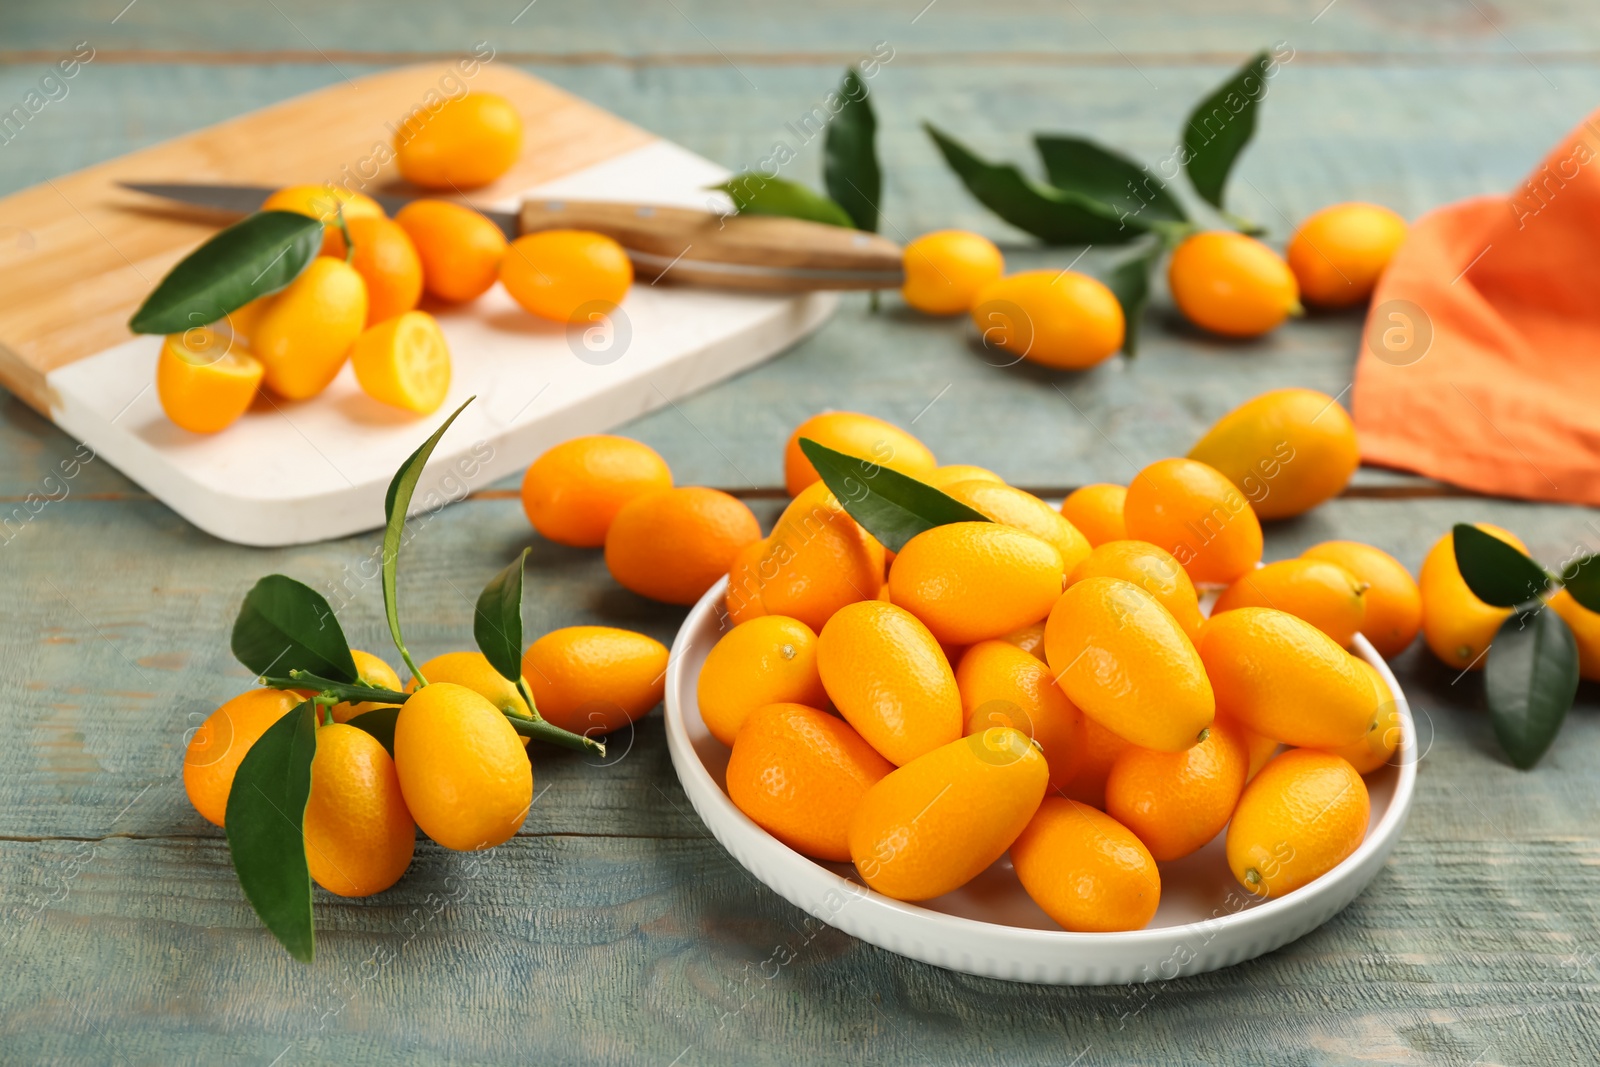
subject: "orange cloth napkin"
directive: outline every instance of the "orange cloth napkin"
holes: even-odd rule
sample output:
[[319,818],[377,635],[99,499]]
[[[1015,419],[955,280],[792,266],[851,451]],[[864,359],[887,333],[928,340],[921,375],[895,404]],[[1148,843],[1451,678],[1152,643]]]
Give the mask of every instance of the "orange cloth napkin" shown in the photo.
[[1598,109],[1573,131],[1510,196],[1477,197],[1435,210],[1419,219],[1376,287],[1356,369],[1352,405],[1364,461],[1413,471],[1478,491],[1513,497],[1600,505],[1600,114]]

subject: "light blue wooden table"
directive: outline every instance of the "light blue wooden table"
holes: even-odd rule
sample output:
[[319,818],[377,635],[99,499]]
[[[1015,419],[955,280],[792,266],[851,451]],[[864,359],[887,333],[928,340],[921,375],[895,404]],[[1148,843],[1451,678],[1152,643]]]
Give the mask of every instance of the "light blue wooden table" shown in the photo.
[[[220,833],[189,809],[178,778],[185,732],[249,680],[224,641],[241,595],[259,574],[279,569],[320,585],[370,555],[373,535],[278,551],[245,550],[202,535],[99,460],[0,549],[0,1063],[870,1063],[1559,1064],[1600,1062],[1600,717],[1587,684],[1556,748],[1529,774],[1498,757],[1476,677],[1457,678],[1416,647],[1394,664],[1424,731],[1418,798],[1404,841],[1368,892],[1322,929],[1264,959],[1206,976],[1145,988],[1061,989],[984,981],[920,965],[830,931],[812,938],[798,913],[734,864],[693,816],[669,766],[658,714],[641,723],[623,758],[603,767],[541,750],[537,801],[522,834],[486,858],[422,846],[402,885],[367,902],[320,898],[318,963],[298,966],[267,937],[240,895]],[[1507,188],[1600,98],[1600,9],[1571,0],[1518,4],[1290,0],[1198,6],[1153,0],[834,0],[803,6],[711,0],[389,3],[18,0],[0,8],[0,111],[21,100],[47,65],[87,40],[95,59],[0,152],[0,192],[12,190],[342,78],[491,41],[500,61],[520,65],[730,167],[754,164],[877,41],[894,52],[873,88],[882,123],[891,237],[957,224],[994,234],[1016,266],[1067,265],[1075,250],[1035,251],[967,199],[917,126],[931,118],[992,155],[1020,157],[1032,130],[1082,130],[1154,162],[1166,153],[1189,103],[1252,49],[1281,41],[1293,49],[1238,178],[1239,207],[1285,236],[1292,220],[1337,199],[1376,199],[1412,216],[1454,197]],[[1183,450],[1211,420],[1250,394],[1289,383],[1340,393],[1349,382],[1360,317],[1315,316],[1250,345],[1220,345],[1178,324],[1163,294],[1150,313],[1143,355],[1080,376],[987,365],[953,326],[853,298],[825,330],[775,361],[625,428],[665,453],[682,483],[715,484],[748,497],[766,522],[777,508],[781,443],[797,421],[822,407],[858,408],[909,424],[946,460],[989,465],[1015,483],[1057,493],[1088,480],[1126,480],[1140,464]],[[461,646],[471,606],[459,596],[531,543],[530,629],[609,622],[670,639],[682,612],[639,600],[610,583],[597,554],[557,548],[532,536],[508,481],[441,513],[407,551],[412,647],[425,656]],[[1483,500],[1395,473],[1364,470],[1343,498],[1268,531],[1269,559],[1335,535],[1371,540],[1413,566],[1453,521],[1487,519],[1513,528],[1547,561],[1600,545],[1600,524],[1589,510]],[[75,444],[18,401],[0,398],[0,505],[21,507]],[[381,650],[385,635],[376,588],[341,613],[355,645]],[[792,167],[809,179],[821,166],[813,143]],[[762,966],[782,946],[793,962]]]

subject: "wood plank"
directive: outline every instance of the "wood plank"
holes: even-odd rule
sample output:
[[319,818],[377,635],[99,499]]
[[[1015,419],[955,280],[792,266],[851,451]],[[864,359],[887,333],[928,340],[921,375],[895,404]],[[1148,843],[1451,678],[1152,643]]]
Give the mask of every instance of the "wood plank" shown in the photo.
[[96,48],[333,55],[337,61],[362,53],[445,53],[487,39],[501,50],[616,58],[624,62],[686,54],[708,62],[758,62],[763,55],[815,52],[853,54],[883,39],[902,49],[1000,50],[1107,58],[1119,64],[1148,52],[1236,56],[1255,46],[1286,38],[1305,51],[1494,54],[1521,63],[1519,53],[1600,48],[1600,20],[1592,6],[1570,1],[1506,5],[1451,5],[1422,9],[1396,5],[1339,4],[1326,11],[1296,0],[1228,0],[1191,9],[1162,0],[1082,0],[1066,6],[1018,0],[941,0],[933,6],[896,0],[825,0],[807,7],[805,18],[774,19],[766,9],[732,0],[676,0],[672,5],[641,5],[612,0],[581,5],[541,4],[527,8],[484,0],[467,0],[444,7],[412,0],[390,4],[380,19],[363,7],[290,0],[229,10],[191,4],[136,4],[108,25],[104,9],[88,0],[71,0],[49,6],[11,5],[0,20],[0,37],[10,49],[50,49],[92,35]]
[[[1600,986],[1591,944],[1600,923],[1600,854],[1593,839],[1441,843],[1410,834],[1366,893],[1316,933],[1247,965],[1166,984],[1081,989],[1010,984],[928,968],[820,926],[751,880],[710,840],[522,836],[482,857],[424,847],[400,888],[361,902],[318,896],[318,962],[298,966],[260,928],[239,894],[219,840],[0,842],[0,882],[16,890],[8,900],[6,957],[23,981],[0,984],[0,1041],[16,1062],[270,1062],[413,1063],[794,1064],[797,1056],[850,1064],[931,1063],[1215,1063],[1593,1063],[1600,1041],[1591,1006]],[[686,803],[674,785],[654,803]]]

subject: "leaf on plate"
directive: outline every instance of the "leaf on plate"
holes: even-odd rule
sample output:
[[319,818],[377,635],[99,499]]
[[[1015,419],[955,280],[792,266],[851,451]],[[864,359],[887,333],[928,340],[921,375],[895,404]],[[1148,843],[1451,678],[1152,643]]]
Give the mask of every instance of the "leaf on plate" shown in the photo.
[[1188,221],[1182,206],[1160,178],[1132,159],[1088,139],[1074,136],[1040,134],[1034,139],[1050,185],[1055,188],[1080,194],[1111,206],[1119,212],[1147,223],[1153,221],[1183,223]]
[[1513,546],[1471,524],[1459,523],[1453,527],[1453,545],[1458,569],[1472,593],[1484,603],[1498,607],[1515,607],[1537,599],[1547,588],[1551,580],[1543,568]]
[[990,522],[988,517],[930,485],[878,464],[827,447],[809,438],[801,438],[798,444],[823,481],[857,523],[890,550],[898,553],[911,538],[933,527],[956,522]]
[[521,665],[523,630],[521,611],[523,595],[525,561],[531,549],[524,548],[517,558],[486,584],[477,601],[474,618],[474,635],[479,648],[497,672],[515,684],[521,677]]
[[1503,623],[1491,646],[1485,667],[1484,684],[1492,725],[1503,750],[1514,765],[1522,769],[1532,768],[1552,743],[1576,695],[1579,679],[1577,643],[1570,629],[1557,613],[1542,606],[1533,610],[1514,614]]
[[314,955],[314,925],[312,913],[312,885],[306,858],[303,823],[311,782],[311,766],[316,747],[316,709],[310,701],[301,703],[266,730],[245,755],[235,774],[225,810],[225,829],[233,865],[246,896],[260,919],[297,961],[311,962]]
[[1254,135],[1259,104],[1266,94],[1268,85],[1268,70],[1274,60],[1266,50],[1253,57],[1196,105],[1183,128],[1184,165],[1194,189],[1207,202],[1219,210],[1223,209],[1226,184],[1235,162]]
[[726,193],[732,198],[738,214],[790,217],[847,228],[853,228],[852,219],[845,209],[833,200],[798,183],[753,172],[745,172],[713,187]]
[[439,427],[398,469],[387,490],[385,501],[386,522],[381,567],[383,596],[388,624],[398,651],[419,681],[423,682],[405,646],[399,621],[396,594],[397,563],[405,523],[414,491],[429,458],[440,439],[468,404],[474,400],[476,396],[467,398]]
[[231,647],[236,658],[257,676],[272,675],[287,676],[291,670],[302,670],[341,682],[356,683],[359,677],[346,638],[332,609],[324,597],[301,582],[278,573],[261,578],[245,596],[232,630]]
[[1110,267],[1103,280],[1121,305],[1125,320],[1125,335],[1123,349],[1130,357],[1136,356],[1142,315],[1150,296],[1150,279],[1163,250],[1161,241],[1152,241],[1149,246],[1122,259]]
[[1144,234],[1150,228],[1136,217],[1121,219],[1117,208],[1087,196],[1031,180],[1012,164],[991,164],[929,123],[923,124],[948,164],[975,198],[1010,224],[1050,244],[1116,244],[1128,242]]
[[858,230],[877,232],[882,188],[882,175],[875,144],[877,123],[865,83],[855,68],[848,69],[837,94],[843,103],[828,125],[824,142],[824,185],[830,198],[846,211]]
[[362,730],[380,741],[392,758],[394,753],[394,737],[396,721],[401,708],[397,706],[387,706],[373,709],[351,717],[346,724]]
[[129,329],[140,334],[174,334],[213,323],[253,300],[289,285],[318,254],[324,236],[321,221],[293,212],[263,210],[217,233],[170,270],[130,319]]

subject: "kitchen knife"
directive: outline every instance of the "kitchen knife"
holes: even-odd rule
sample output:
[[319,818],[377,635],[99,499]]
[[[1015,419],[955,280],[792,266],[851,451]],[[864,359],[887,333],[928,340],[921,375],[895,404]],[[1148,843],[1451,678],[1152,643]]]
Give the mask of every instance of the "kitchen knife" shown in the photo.
[[[773,216],[729,215],[678,207],[558,198],[529,198],[516,213],[477,209],[512,238],[550,229],[580,229],[606,234],[625,248],[640,280],[766,292],[899,288],[903,281],[901,249],[888,239],[867,232],[803,220]],[[245,215],[258,210],[275,188],[239,185],[122,182],[123,187],[144,194],[228,214]],[[380,194],[367,194],[391,215],[419,196]]]

